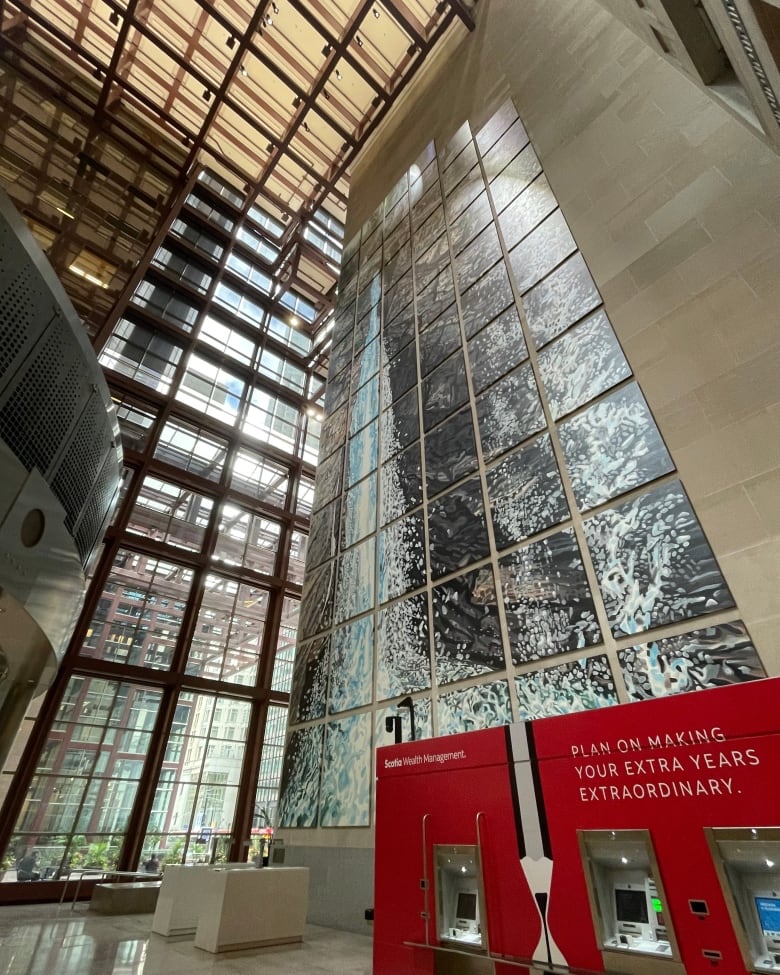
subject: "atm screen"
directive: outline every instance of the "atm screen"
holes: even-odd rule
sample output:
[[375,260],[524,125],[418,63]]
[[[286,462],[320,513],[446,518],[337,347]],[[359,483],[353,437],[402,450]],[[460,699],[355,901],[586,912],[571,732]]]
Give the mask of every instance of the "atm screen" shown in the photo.
[[772,897],[763,896],[755,897],[755,902],[762,930],[766,933],[772,932],[773,933],[780,932],[780,899]]
[[456,919],[476,921],[477,917],[477,897],[476,892],[468,891],[459,891],[457,896],[456,915]]
[[616,919],[619,921],[637,923],[648,923],[647,897],[643,889],[632,889],[616,887],[615,892]]

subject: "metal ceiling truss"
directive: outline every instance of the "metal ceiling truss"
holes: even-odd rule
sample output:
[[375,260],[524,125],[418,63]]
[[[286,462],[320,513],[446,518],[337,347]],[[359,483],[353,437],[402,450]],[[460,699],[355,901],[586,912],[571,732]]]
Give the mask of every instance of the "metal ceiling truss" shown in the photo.
[[[279,12],[274,0],[261,0],[240,31],[231,18],[231,10],[213,0],[193,0],[197,8],[191,34],[184,38],[180,26],[168,16],[166,5],[156,10],[154,0],[104,0],[106,30],[96,20],[92,2],[67,6],[75,25],[70,34],[51,19],[35,0],[0,0],[0,51],[19,74],[46,88],[52,101],[61,103],[83,123],[88,132],[75,151],[83,154],[70,188],[77,197],[89,196],[90,185],[102,165],[89,148],[105,134],[134,160],[141,157],[168,188],[166,196],[156,199],[128,182],[124,190],[155,210],[160,225],[169,225],[172,208],[199,165],[212,162],[234,178],[236,189],[244,195],[244,216],[255,202],[286,221],[279,257],[271,271],[282,289],[293,287],[321,309],[311,329],[314,334],[331,307],[337,273],[322,253],[303,238],[308,219],[324,205],[344,210],[347,198],[342,184],[357,153],[385,116],[428,54],[456,18],[473,29],[473,19],[466,0],[440,0],[427,28],[406,0],[361,0],[345,26],[327,0],[282,0],[322,41],[322,62],[300,64],[300,77],[312,76],[308,90],[288,70],[300,55],[270,28],[270,11]],[[234,95],[249,54],[293,97],[288,116],[280,117],[281,106],[266,106],[269,119],[278,121],[283,134],[270,128]],[[251,172],[214,140],[223,105],[256,137],[259,172]],[[383,12],[409,42],[388,70],[377,62],[360,38]],[[171,79],[162,72],[152,82],[169,92],[163,102],[134,81],[134,69],[144,40],[161,52],[175,73]],[[359,118],[349,98],[338,90],[339,67],[348,66],[374,96]],[[173,110],[181,91],[193,105],[193,83],[184,88],[190,78],[208,104],[205,114],[192,113],[190,124]],[[206,45],[198,47],[200,35],[211,22],[224,30],[227,68]],[[307,118],[318,117],[342,145],[334,152],[327,142],[309,137]],[[66,252],[81,242],[76,227],[60,227],[57,251]],[[110,60],[101,59],[88,46],[90,30],[112,46]],[[70,79],[50,63],[49,49],[75,65]],[[197,54],[221,73],[219,84],[199,66]],[[85,87],[83,75],[97,79],[93,98]],[[160,22],[168,24],[169,38],[161,35]],[[142,70],[152,73],[148,55]],[[303,260],[309,267],[308,279],[300,264]]]

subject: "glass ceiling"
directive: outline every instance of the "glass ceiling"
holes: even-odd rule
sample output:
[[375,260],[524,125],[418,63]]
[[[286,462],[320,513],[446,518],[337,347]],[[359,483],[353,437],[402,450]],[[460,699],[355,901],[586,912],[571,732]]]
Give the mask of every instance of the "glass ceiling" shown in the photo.
[[219,0],[0,0],[0,179],[26,215],[92,332],[97,329],[196,168],[206,167],[238,190],[249,207],[254,201],[286,227],[273,273],[276,280],[291,285],[318,308],[315,330],[327,310],[336,275],[333,265],[303,243],[304,220],[324,212],[344,221],[351,162],[401,89],[453,22],[470,23],[464,0]]

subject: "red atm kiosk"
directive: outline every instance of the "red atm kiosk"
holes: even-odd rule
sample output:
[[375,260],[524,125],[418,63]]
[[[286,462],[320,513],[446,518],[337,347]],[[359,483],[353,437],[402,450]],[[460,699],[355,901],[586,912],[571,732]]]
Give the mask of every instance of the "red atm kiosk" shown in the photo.
[[382,748],[377,753],[374,975],[409,973],[482,973],[619,972],[629,975],[733,975],[780,971],[780,678]]

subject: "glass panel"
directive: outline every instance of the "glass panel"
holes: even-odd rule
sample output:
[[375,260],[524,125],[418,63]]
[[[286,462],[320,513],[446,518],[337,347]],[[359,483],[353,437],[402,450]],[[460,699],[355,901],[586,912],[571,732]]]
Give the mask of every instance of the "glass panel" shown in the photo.
[[207,315],[202,322],[198,337],[198,341],[217,349],[239,362],[248,366],[253,362],[257,347],[255,343],[246,337],[239,331],[230,327],[211,315]]
[[291,688],[291,682],[296,643],[300,601],[291,597],[285,597],[284,599],[271,684],[272,690],[289,693]]
[[296,531],[292,531],[290,535],[290,543],[287,578],[289,582],[302,585],[303,581],[307,547],[308,535],[304,533]]
[[306,374],[304,370],[281,356],[266,348],[262,353],[258,368],[260,373],[269,377],[284,386],[302,394],[306,385]]
[[117,324],[112,335],[99,355],[101,365],[162,393],[168,392],[183,352],[182,346],[166,336],[145,325],[135,323],[123,318]]
[[282,507],[285,506],[289,484],[289,473],[288,469],[267,459],[251,450],[242,447],[236,453],[231,470],[231,487],[258,500]]
[[294,449],[298,425],[300,417],[297,409],[290,404],[260,389],[252,390],[245,418],[241,429],[244,434],[278,448],[288,453],[292,453]]
[[151,434],[157,414],[156,409],[149,405],[138,401],[128,394],[113,393],[112,397],[119,422],[123,449],[143,452],[150,440]]
[[215,482],[220,480],[224,466],[228,445],[227,441],[195,425],[176,418],[171,418],[166,423],[158,440],[154,456],[159,460]]
[[199,312],[198,306],[186,299],[171,285],[144,280],[137,287],[131,299],[132,303],[161,318],[178,326],[187,332],[191,331]]
[[192,569],[120,548],[116,557],[85,635],[80,652],[81,656],[157,669],[169,669],[193,580]]
[[202,412],[207,413],[209,417],[232,426],[237,418],[245,386],[244,382],[232,373],[194,353],[190,356],[185,375],[178,390],[175,395],[176,399]]
[[158,811],[150,821],[150,827],[144,840],[144,849],[157,850],[159,862],[217,862],[226,860],[232,833],[239,779],[243,762],[251,704],[230,698],[183,691],[179,696],[175,722],[168,739],[163,768],[155,790],[154,809]]
[[128,522],[127,531],[178,547],[200,552],[214,502],[209,498],[148,474],[144,479]]
[[5,860],[17,870],[6,870],[5,880],[67,877],[72,869],[89,866],[108,868],[115,867],[125,838],[125,831],[149,746],[148,735],[141,730],[153,728],[160,707],[162,692],[149,687],[95,677],[74,676],[68,682],[21,810]]
[[307,517],[311,514],[312,506],[314,495],[314,481],[306,476],[301,476],[299,482],[296,497],[296,504],[295,509],[297,514]]
[[307,336],[300,332],[278,317],[272,316],[269,321],[268,326],[268,332],[285,345],[304,356],[308,355],[311,348],[311,339]]
[[225,504],[221,507],[217,539],[214,551],[214,558],[236,566],[270,575],[275,574],[277,556],[281,527],[278,523],[231,504]]
[[273,835],[273,825],[276,821],[276,816],[287,721],[287,707],[269,705],[263,740],[262,755],[256,791],[248,861],[268,866]]
[[240,583],[216,574],[209,574],[206,578],[205,587],[185,670],[187,674],[239,684],[255,685],[258,675],[269,596],[266,590]]

